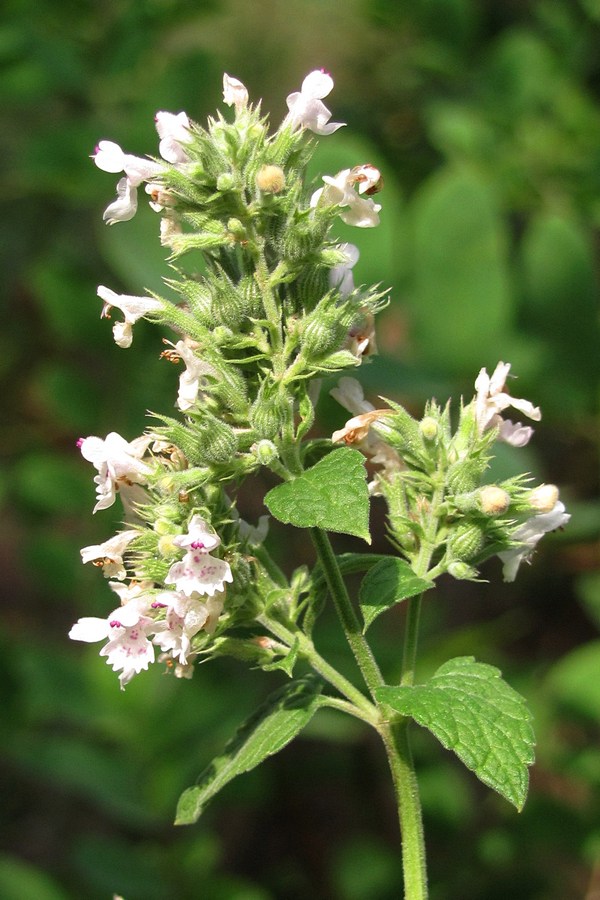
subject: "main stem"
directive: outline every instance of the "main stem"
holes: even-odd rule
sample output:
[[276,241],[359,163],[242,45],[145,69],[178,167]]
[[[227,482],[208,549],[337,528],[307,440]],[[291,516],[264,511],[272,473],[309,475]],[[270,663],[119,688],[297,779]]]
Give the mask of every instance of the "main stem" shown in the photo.
[[[427,900],[428,893],[424,836],[421,805],[410,743],[409,729],[411,720],[407,717],[401,717],[380,731],[386,750],[395,788],[402,841],[403,870],[405,887],[405,900]],[[400,684],[409,687],[414,685],[420,616],[423,594],[409,600],[403,651]],[[432,498],[430,513],[419,553],[413,566],[416,575],[423,578],[427,576],[435,546],[438,508],[443,498],[443,483],[441,478]]]
[[[424,900],[428,897],[425,847],[421,807],[409,736],[410,718],[404,717],[385,725],[380,732],[386,749],[395,789],[402,842],[402,853],[405,894],[405,900]],[[410,686],[414,683],[415,664],[422,595],[410,599],[406,626],[400,684]]]
[[311,528],[311,536],[321,563],[332,599],[347,640],[369,690],[373,696],[376,688],[385,683],[371,650],[361,630],[360,623],[352,605],[327,533],[321,529]]
[[405,900],[427,900],[428,895],[424,835],[418,785],[411,752],[408,730],[410,719],[403,718],[397,722],[385,725],[380,732],[386,751],[395,789],[402,844],[402,856]]

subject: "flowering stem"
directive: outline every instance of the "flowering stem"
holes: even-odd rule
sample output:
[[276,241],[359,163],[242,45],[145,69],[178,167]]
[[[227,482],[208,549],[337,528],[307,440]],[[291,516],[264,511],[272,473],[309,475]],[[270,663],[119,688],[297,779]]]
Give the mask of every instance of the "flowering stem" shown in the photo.
[[359,621],[352,605],[327,533],[321,529],[311,528],[311,536],[319,557],[333,602],[347,640],[363,676],[364,680],[372,695],[376,688],[384,684],[381,673],[372,653],[371,649],[362,633]]

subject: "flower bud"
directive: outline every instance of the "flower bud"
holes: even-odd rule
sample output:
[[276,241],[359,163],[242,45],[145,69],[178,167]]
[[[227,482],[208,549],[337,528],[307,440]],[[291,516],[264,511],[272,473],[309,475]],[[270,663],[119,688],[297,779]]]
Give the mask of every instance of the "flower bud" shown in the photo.
[[269,440],[264,439],[255,443],[251,448],[258,462],[262,465],[268,466],[272,462],[278,458],[278,452],[275,444]]
[[261,386],[257,397],[250,410],[249,421],[258,438],[270,440],[277,435],[286,420],[288,413],[287,403],[285,395],[280,394],[276,385],[266,380]]
[[257,174],[255,179],[257,188],[264,193],[271,194],[276,194],[281,192],[285,186],[285,173],[281,167],[274,165],[263,165]]
[[458,580],[474,580],[477,578],[478,574],[477,570],[470,566],[465,562],[456,560],[449,564],[447,570],[451,576]]
[[227,345],[234,336],[232,329],[225,325],[220,325],[213,328],[212,336],[217,346]]
[[170,557],[178,553],[179,548],[174,543],[174,538],[178,535],[174,534],[163,534],[158,540],[158,552],[164,557]]
[[438,423],[432,416],[425,416],[421,421],[419,425],[421,433],[427,441],[431,441],[438,435]]
[[235,435],[231,427],[214,416],[210,416],[200,426],[197,432],[198,447],[200,454],[204,460],[213,463],[223,463],[231,460],[237,449],[237,443]]
[[509,494],[501,488],[494,485],[488,485],[483,487],[479,491],[479,505],[482,513],[488,516],[495,516],[500,515],[506,512],[510,505],[511,499]]
[[303,329],[302,342],[303,351],[308,359],[322,356],[340,349],[348,332],[348,326],[331,312],[319,314],[316,318],[311,317],[306,323]]
[[485,541],[484,531],[478,523],[464,523],[457,526],[454,530],[448,542],[448,548],[454,560],[459,561],[467,561],[471,559],[483,548]]
[[231,217],[227,223],[227,230],[235,239],[240,241],[247,240],[247,232],[242,222],[237,218]]
[[221,192],[225,192],[229,191],[233,189],[235,184],[235,179],[231,173],[223,173],[217,177],[216,186],[217,190]]
[[529,505],[538,513],[547,513],[552,511],[558,500],[559,494],[558,488],[552,484],[542,484],[533,490],[529,496]]

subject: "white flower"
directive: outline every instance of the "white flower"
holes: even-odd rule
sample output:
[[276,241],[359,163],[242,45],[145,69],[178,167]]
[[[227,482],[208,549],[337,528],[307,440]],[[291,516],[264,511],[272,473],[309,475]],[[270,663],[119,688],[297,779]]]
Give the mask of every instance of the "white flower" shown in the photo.
[[121,532],[100,545],[92,545],[82,548],[80,552],[83,563],[93,562],[94,564],[102,567],[103,573],[106,578],[115,578],[121,582],[126,576],[126,570],[123,563],[123,553],[131,541],[137,536],[138,532],[134,530]]
[[123,177],[117,184],[117,199],[110,204],[105,210],[103,214],[103,220],[109,225],[124,221],[128,221],[134,217],[137,211],[138,202],[137,193],[137,189],[130,181],[127,177]]
[[94,479],[97,486],[97,502],[93,512],[112,506],[119,490],[126,512],[136,501],[145,499],[145,493],[137,486],[144,483],[152,470],[142,458],[153,437],[144,435],[128,444],[118,433],[112,432],[104,440],[93,435],[79,440],[78,445],[84,458],[92,463],[99,473]]
[[371,195],[380,191],[383,187],[383,181],[380,170],[369,163],[354,167],[351,171],[354,181],[359,185],[358,189],[360,194],[364,193]]
[[125,153],[117,143],[103,140],[99,142],[92,157],[97,167],[106,172],[113,173],[124,172],[131,186],[137,188],[143,181],[147,181],[155,177],[163,171],[163,166],[153,161]]
[[241,81],[225,73],[223,76],[223,99],[225,104],[229,106],[235,106],[236,115],[238,115],[246,108],[248,101],[248,91]]
[[243,519],[238,517],[238,533],[241,540],[246,542],[251,547],[261,546],[268,534],[270,517],[266,514],[259,517],[256,527],[252,525]]
[[154,647],[148,638],[155,626],[154,619],[147,615],[151,607],[152,594],[147,593],[148,584],[128,586],[118,583],[110,583],[111,587],[125,600],[125,604],[112,611],[106,619],[94,617],[83,617],[70,629],[69,638],[86,642],[95,642],[109,637],[108,643],[104,645],[99,654],[107,657],[107,662],[115,672],[120,671],[119,681],[122,689],[138,673],[148,667],[155,657]]
[[181,223],[167,214],[160,219],[160,244],[173,250],[173,239],[182,233]]
[[180,375],[177,405],[180,410],[184,411],[193,407],[197,401],[200,388],[200,383],[204,376],[216,374],[212,366],[198,357],[194,350],[200,345],[186,337],[173,345],[174,351],[166,351],[163,355],[171,361],[176,362],[180,358],[185,364],[185,371]]
[[161,212],[167,207],[172,207],[175,201],[172,194],[165,190],[162,184],[155,182],[148,182],[145,186],[145,191],[151,198],[149,202],[150,207],[156,212]]
[[350,243],[342,243],[335,248],[345,255],[345,261],[331,268],[329,274],[329,284],[331,288],[337,288],[342,297],[346,297],[353,293],[355,288],[352,270],[358,260],[360,255],[357,247]]
[[207,525],[200,516],[195,515],[189,523],[188,533],[173,539],[173,544],[189,551],[182,560],[172,565],[165,580],[165,584],[175,584],[177,590],[189,597],[195,593],[212,596],[217,592],[225,591],[225,582],[232,582],[233,578],[229,564],[223,560],[210,556],[210,551],[219,546],[220,538],[208,529]]
[[175,165],[188,162],[189,158],[182,145],[191,143],[193,139],[190,130],[190,125],[188,117],[185,112],[174,114],[160,110],[155,117],[156,128],[160,139],[159,148],[160,155],[167,161]]
[[221,541],[218,535],[214,533],[200,515],[195,514],[189,522],[187,533],[178,536],[173,539],[173,544],[183,549],[192,550],[198,550],[207,553],[215,549],[220,545]]
[[157,631],[154,638],[154,643],[177,659],[181,665],[188,665],[191,648],[191,639],[202,629],[212,633],[223,607],[222,600],[211,597],[203,600],[180,593],[170,591],[159,593],[155,599],[155,605],[167,606],[167,613],[164,621],[157,624]]
[[322,70],[314,70],[303,81],[300,92],[295,92],[289,95],[286,100],[289,111],[284,124],[289,123],[294,127],[307,128],[317,134],[324,135],[332,134],[346,123],[329,123],[332,114],[321,101],[330,93],[334,85],[333,80],[329,74]]
[[348,411],[356,415],[373,411],[375,408],[369,401],[365,400],[362,385],[356,379],[346,376],[339,379],[337,387],[333,388],[330,392],[331,396]]
[[156,312],[162,309],[163,305],[160,301],[153,298],[119,294],[102,285],[97,288],[97,295],[105,302],[101,314],[101,318],[110,318],[110,310],[114,307],[120,309],[124,315],[124,321],[115,323],[113,327],[113,336],[116,344],[123,348],[127,348],[131,345],[133,337],[132,326],[141,318],[152,312]]
[[343,440],[346,444],[358,444],[364,452],[371,456],[380,452],[382,442],[370,430],[370,426],[378,419],[390,413],[390,409],[376,409],[369,401],[365,400],[361,384],[356,379],[349,377],[341,377],[337,387],[330,391],[331,396],[350,412],[355,413],[354,417],[347,421],[343,428],[333,433],[331,440],[335,443]]
[[359,227],[375,227],[380,223],[378,214],[381,209],[381,205],[377,204],[370,198],[361,197],[353,188],[360,181],[353,172],[356,170],[344,169],[334,177],[326,176],[322,178],[326,186],[314,192],[309,204],[313,208],[320,204],[327,206],[340,206],[343,210],[340,214],[341,219],[347,224]]
[[376,409],[369,401],[365,400],[361,384],[355,379],[347,376],[340,378],[337,387],[329,392],[348,411],[356,414],[343,427],[332,434],[332,442],[344,441],[347,445],[355,445],[370,458],[372,463],[381,467],[381,472],[369,485],[370,494],[378,493],[377,477],[388,475],[401,469],[402,463],[396,451],[370,429],[373,424],[378,421],[380,430],[385,430],[383,419],[393,411],[386,409]]
[[519,546],[509,550],[498,553],[499,558],[503,561],[503,575],[504,581],[510,582],[514,581],[520,564],[524,561],[529,562],[538,541],[547,533],[555,530],[565,525],[570,519],[570,514],[566,513],[564,503],[557,501],[551,511],[533,516],[517,529],[511,537],[513,541],[518,542]]
[[225,582],[232,582],[233,578],[229,564],[223,560],[211,557],[210,554],[199,551],[193,551],[186,554],[183,560],[173,565],[170,569],[165,580],[166,584],[175,584],[177,590],[182,592],[189,596],[195,593],[212,596],[217,592],[225,591]]
[[363,322],[349,331],[344,347],[361,360],[363,356],[369,356],[377,353],[375,322],[373,314],[367,310]]
[[510,364],[499,362],[490,379],[485,368],[481,369],[475,383],[476,394],[475,401],[475,415],[480,434],[491,428],[499,427],[498,439],[517,447],[521,447],[528,443],[534,430],[528,426],[502,419],[500,413],[510,407],[519,411],[534,421],[539,421],[541,417],[540,409],[532,405],[529,401],[512,397],[504,390],[506,379],[510,370]]

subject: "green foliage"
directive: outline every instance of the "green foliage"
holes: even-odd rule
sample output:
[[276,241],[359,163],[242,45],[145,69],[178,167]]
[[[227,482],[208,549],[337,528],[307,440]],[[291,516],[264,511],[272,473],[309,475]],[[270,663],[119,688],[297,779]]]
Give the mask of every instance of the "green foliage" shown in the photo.
[[364,457],[356,450],[341,448],[330,453],[301,475],[272,489],[265,497],[265,505],[276,518],[285,523],[301,528],[316,527],[331,531],[355,535],[371,542],[368,522],[369,500],[364,469]]
[[379,561],[368,571],[361,583],[359,594],[359,602],[364,621],[364,633],[381,613],[404,600],[428,590],[434,586],[431,582],[416,576],[408,563],[395,557],[391,557]]
[[445,747],[453,751],[480,780],[495,790],[521,810],[526,798],[528,786],[528,766],[532,765],[534,741],[532,718],[523,698],[502,679],[496,667],[476,662],[473,657],[460,657],[443,664],[425,685],[392,687],[388,686],[377,689],[377,697],[402,715],[409,716],[432,732]]
[[209,800],[229,782],[239,774],[249,771],[283,748],[304,729],[316,711],[325,701],[320,695],[321,685],[315,678],[305,678],[282,688],[273,694],[240,729],[224,750],[199,777],[198,784],[184,791],[179,801],[175,823],[180,825],[191,824],[199,818]]

